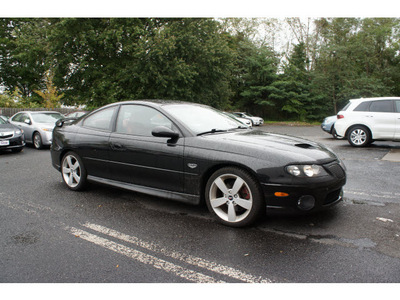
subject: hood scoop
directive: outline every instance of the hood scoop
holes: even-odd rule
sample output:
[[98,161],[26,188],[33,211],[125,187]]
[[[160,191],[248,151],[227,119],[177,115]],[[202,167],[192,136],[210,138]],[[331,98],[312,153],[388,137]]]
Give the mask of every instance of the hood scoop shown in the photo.
[[295,144],[296,147],[298,147],[306,149],[310,149],[315,148],[313,145],[305,143],[298,143],[300,144]]

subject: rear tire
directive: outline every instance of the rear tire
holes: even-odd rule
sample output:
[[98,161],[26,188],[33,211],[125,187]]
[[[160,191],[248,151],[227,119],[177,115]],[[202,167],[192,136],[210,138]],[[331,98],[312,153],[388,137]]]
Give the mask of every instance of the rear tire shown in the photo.
[[369,145],[372,141],[370,132],[367,127],[360,125],[359,125],[352,127],[349,131],[347,137],[349,142],[351,146],[358,147],[364,147]]
[[216,171],[208,180],[205,191],[205,197],[207,206],[209,210],[217,219],[222,224],[233,227],[244,227],[252,224],[260,218],[264,214],[266,209],[263,194],[258,182],[245,170],[235,167],[226,167]]

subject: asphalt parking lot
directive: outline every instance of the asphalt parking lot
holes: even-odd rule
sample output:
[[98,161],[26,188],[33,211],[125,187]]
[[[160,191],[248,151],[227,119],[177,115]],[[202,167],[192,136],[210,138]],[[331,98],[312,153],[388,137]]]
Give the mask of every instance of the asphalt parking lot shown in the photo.
[[352,148],[345,140],[335,140],[316,126],[305,127],[265,125],[261,129],[270,132],[294,135],[322,143],[333,150],[346,164],[348,177],[343,202],[328,211],[313,215],[297,216],[272,213],[252,228],[238,229],[225,227],[212,219],[205,207],[192,206],[94,184],[83,192],[72,192],[65,187],[58,172],[52,167],[48,149],[39,151],[27,146],[21,154],[0,153],[0,168],[2,175],[0,194],[0,224],[2,231],[0,238],[1,262],[0,282],[249,282],[400,282],[400,192],[398,155],[400,143],[390,142],[377,142],[364,149]]

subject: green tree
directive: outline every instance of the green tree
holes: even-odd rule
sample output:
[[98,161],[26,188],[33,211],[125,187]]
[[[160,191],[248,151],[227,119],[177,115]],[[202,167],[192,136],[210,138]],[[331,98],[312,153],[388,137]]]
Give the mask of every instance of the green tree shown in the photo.
[[18,87],[24,97],[31,97],[35,98],[32,91],[39,88],[41,80],[46,70],[46,62],[48,55],[48,44],[47,40],[48,22],[43,19],[0,19],[0,82],[7,90],[11,91]]
[[45,88],[43,91],[39,90],[35,90],[33,91],[39,95],[39,96],[43,98],[43,103],[45,108],[54,108],[59,107],[61,106],[60,101],[64,94],[58,94],[57,88],[53,83],[53,78],[54,76],[50,69],[48,70],[45,75],[44,81],[45,83]]

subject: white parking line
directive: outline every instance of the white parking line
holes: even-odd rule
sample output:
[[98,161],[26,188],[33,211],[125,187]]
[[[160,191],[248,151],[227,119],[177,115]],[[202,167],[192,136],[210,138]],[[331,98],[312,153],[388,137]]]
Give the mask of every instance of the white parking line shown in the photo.
[[[254,283],[271,283],[272,280],[258,276],[254,276],[233,268],[226,266],[194,256],[169,250],[156,244],[143,241],[136,237],[124,234],[97,224],[87,223],[82,226],[108,236],[130,243],[134,245],[164,256],[198,267],[245,282]],[[220,281],[207,281],[210,278],[201,278],[205,281],[200,281],[189,279],[190,280],[198,282],[222,282]],[[75,232],[84,232],[86,235],[77,234],[85,239],[88,233],[74,228]],[[102,238],[102,245],[105,245],[105,241],[114,243]],[[94,239],[95,235],[92,235],[90,241],[93,242],[97,239]],[[169,266],[168,270],[173,270],[173,266]],[[115,251],[115,248],[110,250]],[[130,249],[133,251],[138,251],[136,250]],[[157,258],[151,256],[155,259],[159,259]],[[200,275],[207,276],[202,274]],[[124,247],[126,246],[120,245]]]
[[196,283],[211,283],[224,282],[215,279],[209,276],[187,269],[166,261],[158,258],[130,248],[125,246],[89,233],[85,231],[72,227],[68,229],[71,233],[83,239],[105,248],[111,250],[115,252],[136,260],[144,264],[147,264],[159,269]]

